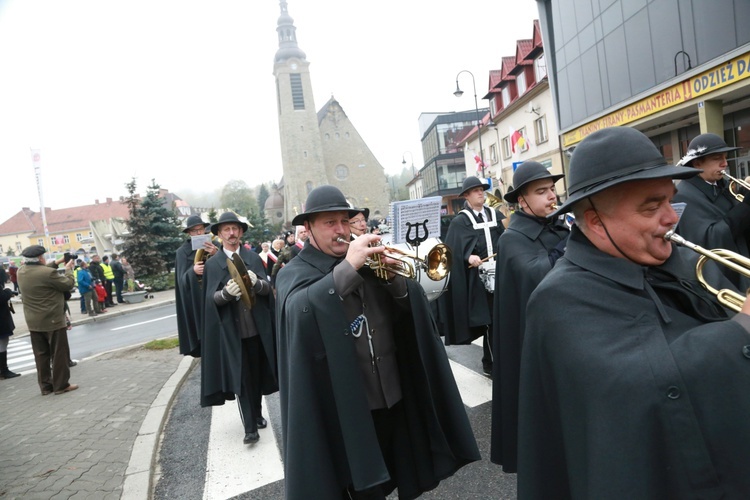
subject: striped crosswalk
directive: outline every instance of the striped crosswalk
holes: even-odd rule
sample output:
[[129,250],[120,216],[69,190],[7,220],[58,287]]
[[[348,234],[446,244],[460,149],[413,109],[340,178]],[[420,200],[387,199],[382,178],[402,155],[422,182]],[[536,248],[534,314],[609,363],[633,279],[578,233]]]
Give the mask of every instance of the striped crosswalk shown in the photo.
[[13,339],[11,336],[8,347],[8,365],[10,370],[16,372],[21,372],[35,369],[35,364],[33,352],[30,341],[28,337],[17,339]]

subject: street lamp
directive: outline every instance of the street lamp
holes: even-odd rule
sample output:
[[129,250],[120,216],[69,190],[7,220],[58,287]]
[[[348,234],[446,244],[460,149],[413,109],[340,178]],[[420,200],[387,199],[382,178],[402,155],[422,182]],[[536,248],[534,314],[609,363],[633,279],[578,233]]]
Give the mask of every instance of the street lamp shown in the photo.
[[406,166],[405,154],[407,153],[410,155],[412,172],[413,172],[413,177],[417,176],[415,175],[415,169],[413,161],[413,156],[411,152],[410,151],[406,151],[402,153],[402,165]]
[[477,123],[478,123],[478,131],[480,154],[481,167],[482,177],[485,178],[484,163],[482,140],[482,133],[481,129],[482,127],[481,118],[479,114],[475,80],[474,74],[467,70],[460,70],[456,76],[456,90],[453,94],[457,97],[461,97],[463,95],[463,91],[459,88],[458,77],[463,73],[467,73],[471,76],[473,85],[475,106]]

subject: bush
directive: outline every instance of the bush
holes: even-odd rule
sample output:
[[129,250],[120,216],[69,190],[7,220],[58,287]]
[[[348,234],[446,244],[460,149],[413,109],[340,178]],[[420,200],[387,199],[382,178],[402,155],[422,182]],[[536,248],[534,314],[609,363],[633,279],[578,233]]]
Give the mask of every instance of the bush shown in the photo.
[[169,289],[174,287],[174,280],[170,279],[170,275],[166,274],[155,276],[146,276],[139,278],[139,281],[147,287],[151,287],[151,291],[161,291]]

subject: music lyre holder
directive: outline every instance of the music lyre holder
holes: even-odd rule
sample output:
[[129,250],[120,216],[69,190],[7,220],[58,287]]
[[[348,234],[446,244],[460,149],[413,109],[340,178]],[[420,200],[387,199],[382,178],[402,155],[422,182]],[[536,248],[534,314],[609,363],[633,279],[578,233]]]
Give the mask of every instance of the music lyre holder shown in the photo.
[[[416,257],[419,258],[419,245],[423,242],[427,240],[429,233],[427,226],[429,219],[425,219],[423,223],[418,222],[413,224],[409,222],[405,222],[407,228],[405,239],[408,244],[414,247]],[[420,236],[420,231],[419,226],[421,225],[424,231],[422,236]],[[413,239],[411,236],[413,228],[415,235]],[[420,272],[421,268],[416,272]]]

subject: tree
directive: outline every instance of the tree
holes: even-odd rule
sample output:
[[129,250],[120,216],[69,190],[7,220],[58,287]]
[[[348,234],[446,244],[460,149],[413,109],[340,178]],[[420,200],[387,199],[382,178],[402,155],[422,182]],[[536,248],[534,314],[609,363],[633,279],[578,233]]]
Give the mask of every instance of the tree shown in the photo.
[[251,242],[256,245],[269,240],[276,234],[273,230],[273,228],[268,222],[265,216],[264,212],[259,212],[253,211],[248,218],[248,221],[251,225],[243,236],[243,241]]
[[207,215],[208,215],[209,221],[212,224],[216,223],[218,220],[217,212],[215,208],[215,207],[212,206],[209,211]]
[[175,254],[183,239],[179,222],[174,211],[165,207],[163,200],[158,197],[160,187],[153,179],[145,197],[141,199],[136,193],[136,181],[134,177],[126,186],[129,195],[126,201],[129,209],[129,218],[128,222],[129,232],[123,245],[123,253],[131,263],[138,276],[147,276],[153,279],[170,271],[174,264]]
[[265,184],[261,184],[259,188],[258,197],[258,207],[261,214],[265,214],[265,206],[266,202],[270,196],[269,191]]
[[231,180],[223,187],[220,199],[222,207],[233,211],[243,216],[247,217],[250,213],[257,205],[256,201],[251,190],[245,182],[241,180]]
[[6,256],[11,257],[15,256],[15,253],[13,249],[11,248],[10,247],[6,253]]

